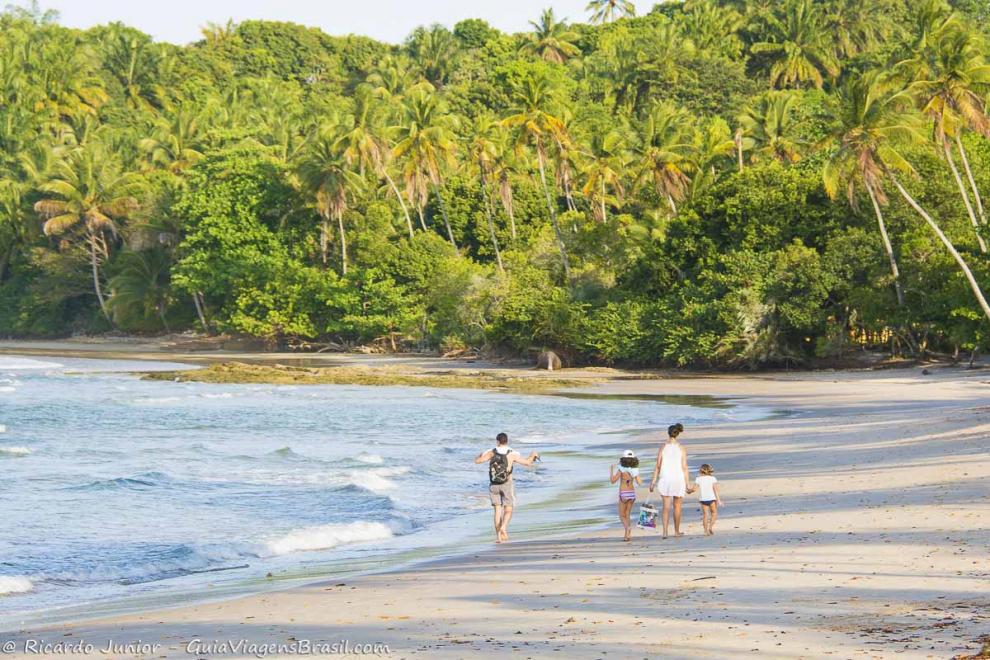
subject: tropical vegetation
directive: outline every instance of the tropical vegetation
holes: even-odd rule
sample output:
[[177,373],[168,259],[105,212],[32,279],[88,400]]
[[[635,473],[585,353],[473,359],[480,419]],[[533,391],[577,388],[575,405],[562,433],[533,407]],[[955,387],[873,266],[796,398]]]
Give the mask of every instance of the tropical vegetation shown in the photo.
[[984,352],[990,339],[987,193],[990,188],[990,9],[976,0],[688,0],[641,7],[625,0],[593,0],[584,23],[544,10],[522,34],[505,34],[480,19],[416,28],[401,45],[290,24],[255,20],[204,27],[200,41],[183,46],[161,43],[120,22],[77,31],[32,4],[0,12],[0,337],[43,337],[108,332],[148,334],[188,330],[253,336],[279,348],[375,345],[383,350],[480,351],[514,356],[551,348],[571,362],[728,368],[836,363],[860,353],[913,357]]

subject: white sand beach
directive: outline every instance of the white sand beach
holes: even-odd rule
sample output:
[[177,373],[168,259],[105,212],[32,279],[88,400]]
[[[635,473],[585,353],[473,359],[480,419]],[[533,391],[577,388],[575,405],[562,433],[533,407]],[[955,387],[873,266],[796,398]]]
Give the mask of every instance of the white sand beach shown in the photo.
[[[376,643],[388,645],[390,658],[420,657],[703,658],[943,658],[978,653],[990,622],[990,373],[945,367],[923,376],[920,369],[852,372],[772,374],[615,381],[593,388],[600,393],[699,394],[733,397],[787,413],[763,421],[687,429],[683,439],[692,459],[713,463],[725,500],[714,537],[703,537],[695,496],[685,505],[685,537],[667,540],[638,529],[631,545],[622,543],[619,522],[603,533],[512,542],[483,551],[390,572],[215,602],[1,634],[21,657],[28,640],[94,644],[96,657],[220,657],[189,641],[271,644]],[[157,644],[146,655],[139,647],[103,654],[106,642]],[[659,438],[642,438],[638,453],[648,457]]]

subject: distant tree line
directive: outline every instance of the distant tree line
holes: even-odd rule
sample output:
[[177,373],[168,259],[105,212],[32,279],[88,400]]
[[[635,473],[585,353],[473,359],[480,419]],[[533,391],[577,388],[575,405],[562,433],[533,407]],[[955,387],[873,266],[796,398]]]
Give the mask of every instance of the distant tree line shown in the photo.
[[807,364],[867,349],[908,356],[985,350],[990,328],[987,193],[990,189],[988,5],[969,0],[692,0],[663,3],[640,17],[629,1],[592,0],[589,24],[570,23],[545,10],[525,34],[504,34],[478,19],[416,29],[401,46],[357,36],[336,37],[296,24],[260,21],[207,26],[199,42],[179,48],[117,23],[82,31],[63,27],[50,12],[13,7],[0,16],[0,335],[22,337],[104,332],[152,333],[190,329],[254,335],[277,347],[376,342],[390,349],[526,351],[551,347],[576,362],[715,367]]

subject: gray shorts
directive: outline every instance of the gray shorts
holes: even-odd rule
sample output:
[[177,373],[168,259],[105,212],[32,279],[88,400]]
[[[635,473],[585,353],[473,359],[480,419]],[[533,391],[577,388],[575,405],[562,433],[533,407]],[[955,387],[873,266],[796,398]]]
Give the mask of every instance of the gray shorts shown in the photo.
[[515,503],[514,483],[510,481],[504,484],[490,484],[490,495],[492,506],[498,506],[513,507]]

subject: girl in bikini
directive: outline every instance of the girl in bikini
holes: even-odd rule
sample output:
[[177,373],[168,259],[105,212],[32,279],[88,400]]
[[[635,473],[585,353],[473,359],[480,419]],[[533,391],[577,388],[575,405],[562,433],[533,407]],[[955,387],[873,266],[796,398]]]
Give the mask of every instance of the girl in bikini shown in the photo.
[[639,473],[639,461],[632,450],[626,450],[620,459],[620,465],[617,472],[614,464],[610,466],[610,483],[619,482],[618,514],[625,531],[624,538],[626,542],[631,541],[631,531],[632,527],[630,519],[631,511],[636,499],[635,485],[643,485]]

